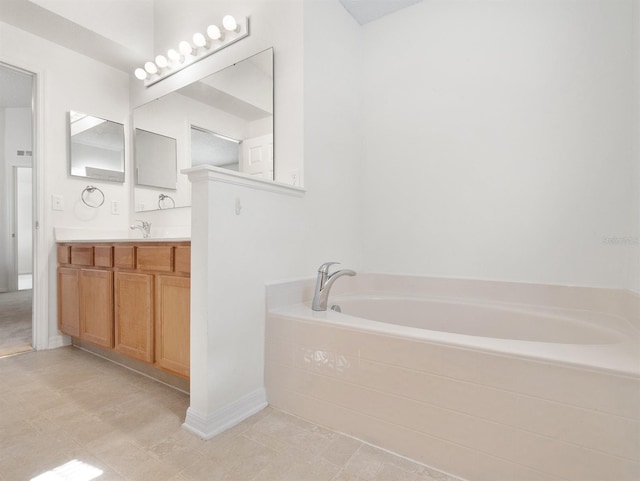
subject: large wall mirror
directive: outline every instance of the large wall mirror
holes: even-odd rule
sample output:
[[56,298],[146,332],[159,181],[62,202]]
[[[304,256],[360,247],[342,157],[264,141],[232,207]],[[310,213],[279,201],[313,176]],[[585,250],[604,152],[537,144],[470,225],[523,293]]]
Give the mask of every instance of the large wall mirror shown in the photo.
[[111,121],[75,111],[69,111],[69,132],[70,136],[69,151],[69,172],[72,176],[119,182],[124,182],[125,176],[125,150],[124,125]]
[[[135,131],[135,150],[136,184],[134,190],[134,203],[136,212],[187,206],[191,204],[190,184],[186,175],[179,172],[186,168],[205,164],[270,180],[274,180],[273,134],[273,49],[270,48],[142,106],[134,109],[133,120]],[[169,142],[159,152],[176,152],[175,164],[168,158],[161,159],[152,154],[142,157],[142,152],[154,152],[156,147],[140,144],[144,137]],[[152,169],[155,177],[171,180],[162,183],[146,181],[140,172],[146,168]]]

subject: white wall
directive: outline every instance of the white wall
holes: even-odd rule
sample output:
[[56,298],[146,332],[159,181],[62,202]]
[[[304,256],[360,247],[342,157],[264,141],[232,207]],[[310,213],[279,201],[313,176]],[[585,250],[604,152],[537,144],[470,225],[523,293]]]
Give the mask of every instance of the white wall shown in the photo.
[[[2,187],[2,203],[0,207],[0,275],[0,291],[17,289],[17,278],[10,278],[16,275],[15,268],[16,256],[20,257],[18,267],[21,274],[23,265],[29,270],[29,263],[25,264],[25,254],[29,255],[30,243],[26,241],[22,242],[23,237],[18,231],[18,252],[14,252],[14,241],[11,235],[15,232],[13,224],[15,191],[14,166],[28,167],[32,165],[32,156],[25,154],[33,150],[31,109],[22,107],[0,109],[0,114],[3,119],[0,123],[0,135],[2,139],[3,150],[0,159],[0,180]],[[17,151],[23,151],[25,155],[19,156]],[[25,77],[26,82],[31,81]]]
[[[5,150],[4,146],[5,140],[5,127],[6,123],[5,118],[5,109],[0,109],[0,185],[5,186]],[[0,292],[8,291],[8,285],[6,259],[5,255],[0,255]],[[7,209],[0,208],[0,225],[4,231],[7,221],[5,211]],[[0,235],[0,252],[6,252],[6,241],[4,235]]]
[[[155,42],[157,53],[164,53],[170,48],[175,48],[180,40],[191,38],[195,31],[204,31],[209,24],[215,23],[220,25],[223,16],[228,13],[238,17],[247,16],[250,20],[250,35],[203,60],[149,88],[145,88],[141,81],[133,81],[131,89],[131,104],[134,108],[191,83],[270,47],[274,47],[274,98],[276,115],[274,119],[276,176],[278,180],[287,181],[291,178],[291,171],[295,171],[298,179],[302,170],[303,146],[303,123],[302,86],[300,66],[302,62],[302,31],[301,2],[292,0],[256,0],[203,2],[196,0],[160,0],[155,2]],[[185,217],[189,215],[189,209],[172,210],[137,213],[134,217],[150,221],[161,230],[177,223],[184,223]]]
[[81,25],[83,25],[101,35],[135,51],[150,55],[153,50],[153,0],[84,0],[80,2],[76,0],[29,0],[38,5]]
[[[4,109],[5,120],[4,137],[4,170],[5,182],[3,186],[4,195],[2,203],[6,221],[3,225],[2,234],[5,243],[2,252],[5,258],[4,266],[5,270],[0,269],[0,279],[4,279],[9,290],[17,288],[16,278],[11,279],[7,276],[10,272],[14,275],[21,274],[27,274],[31,272],[31,226],[30,219],[21,219],[22,209],[31,209],[31,198],[20,198],[24,193],[21,189],[20,180],[25,180],[21,177],[15,179],[14,167],[32,167],[32,155],[27,155],[29,151],[33,152],[32,126],[31,109],[22,107]],[[14,232],[17,237],[17,246],[14,244],[15,240],[11,237]],[[16,201],[18,208],[13,219]],[[18,151],[23,151],[25,155],[18,155]],[[24,81],[29,82],[28,77]],[[11,224],[15,221],[15,226]],[[14,268],[18,268],[17,273]],[[17,251],[13,248],[17,247]]]
[[633,35],[634,87],[634,129],[633,131],[635,168],[631,175],[634,186],[631,206],[632,226],[633,224],[632,232],[636,232],[635,237],[636,244],[631,248],[629,265],[631,271],[629,284],[631,289],[640,293],[640,235],[637,234],[640,232],[640,0],[634,0],[633,5]]
[[[358,269],[360,257],[359,214],[359,160],[361,144],[358,128],[361,102],[357,93],[360,79],[357,61],[359,48],[358,26],[337,1],[330,1],[301,2],[271,2],[273,27],[281,24],[274,20],[286,12],[296,14],[287,25],[292,29],[287,40],[292,45],[305,45],[295,56],[278,56],[278,45],[274,44],[276,69],[289,83],[289,90],[279,91],[280,78],[276,72],[276,140],[277,161],[298,160],[304,154],[306,196],[300,197],[277,194],[217,181],[211,190],[194,183],[193,196],[192,254],[194,259],[192,274],[192,325],[191,404],[187,424],[193,419],[215,419],[217,413],[237,401],[260,391],[263,385],[265,299],[265,283],[298,276],[314,276],[319,265],[328,260],[342,261],[346,267]],[[287,115],[287,108],[304,105],[304,152],[297,152],[301,146],[302,120],[295,115]],[[252,11],[252,26],[271,19],[262,18]],[[326,25],[331,25],[331,37],[326,36]],[[236,203],[242,206],[240,214],[236,214]],[[286,157],[295,151],[295,158]],[[267,42],[278,40],[265,37]],[[304,17],[304,33],[301,27]]]
[[[39,74],[42,90],[37,93],[41,101],[40,121],[38,167],[44,170],[44,188],[37,194],[44,197],[45,212],[40,212],[40,228],[44,230],[44,243],[49,255],[48,262],[49,292],[48,313],[49,333],[52,345],[60,342],[57,329],[56,272],[55,244],[53,227],[79,227],[93,229],[120,230],[128,228],[128,215],[111,215],[110,206],[111,200],[120,202],[122,212],[127,213],[130,209],[130,178],[123,184],[75,178],[68,176],[68,135],[67,126],[69,110],[75,110],[125,124],[125,140],[128,147],[129,103],[129,75],[120,71],[4,23],[0,23],[0,60]],[[98,186],[105,192],[106,202],[100,209],[91,209],[82,203],[80,197],[81,191],[89,184]],[[51,194],[63,194],[65,207],[63,211],[51,211]],[[131,162],[127,148],[125,163]]]
[[305,0],[304,37],[304,182],[308,190],[306,197],[306,215],[311,227],[306,251],[309,264],[304,275],[315,275],[316,268],[324,261],[340,261],[356,268],[360,266],[363,241],[361,213],[362,205],[362,101],[361,42],[360,27],[337,0]]
[[638,204],[637,186],[633,191],[632,126],[633,105],[631,0],[554,1],[516,0],[505,2],[466,0],[427,0],[363,27],[364,71],[364,267],[370,271],[617,288],[629,288],[632,246],[613,243],[606,240],[638,236],[638,225],[631,222],[631,206]]
[[18,274],[33,274],[33,194],[32,167],[20,167],[16,173],[16,200],[17,204],[16,209],[17,236],[18,242],[17,251]]

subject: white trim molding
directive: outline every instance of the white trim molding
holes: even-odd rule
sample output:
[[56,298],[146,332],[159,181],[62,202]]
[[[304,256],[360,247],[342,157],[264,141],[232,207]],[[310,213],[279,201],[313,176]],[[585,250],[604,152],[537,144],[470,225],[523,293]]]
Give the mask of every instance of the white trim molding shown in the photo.
[[301,197],[306,193],[305,189],[295,186],[273,181],[221,168],[208,165],[202,165],[182,170],[181,173],[187,175],[192,183],[205,180],[226,183],[285,195]]
[[65,335],[53,335],[48,338],[48,342],[46,346],[41,349],[55,349],[61,347],[68,346],[72,344],[70,337]]
[[210,439],[232,427],[249,417],[264,409],[267,405],[265,388],[261,388],[221,408],[209,415],[202,415],[198,413],[191,407],[188,407],[183,428],[206,440]]

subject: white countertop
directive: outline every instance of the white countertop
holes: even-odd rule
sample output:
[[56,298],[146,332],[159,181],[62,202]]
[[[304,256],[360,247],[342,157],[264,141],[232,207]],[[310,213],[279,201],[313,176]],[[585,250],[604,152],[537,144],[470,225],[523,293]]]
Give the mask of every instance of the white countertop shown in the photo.
[[102,242],[180,242],[191,241],[190,232],[190,228],[182,226],[171,228],[151,228],[151,237],[147,238],[143,238],[140,230],[109,230],[89,229],[58,227],[54,227],[55,242],[93,243]]
[[79,239],[75,238],[69,239],[56,239],[56,242],[61,243],[116,243],[120,242],[125,243],[130,243],[165,242],[190,242],[191,238],[159,238],[150,237],[148,238],[103,238]]

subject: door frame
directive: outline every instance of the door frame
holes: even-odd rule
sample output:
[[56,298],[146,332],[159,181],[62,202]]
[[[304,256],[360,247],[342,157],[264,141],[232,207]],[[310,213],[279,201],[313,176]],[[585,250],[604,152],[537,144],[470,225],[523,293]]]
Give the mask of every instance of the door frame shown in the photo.
[[33,205],[32,220],[33,246],[32,250],[33,260],[33,290],[32,313],[32,345],[35,350],[40,350],[58,346],[50,346],[49,337],[48,313],[49,267],[46,237],[45,199],[44,157],[42,148],[44,144],[43,123],[44,101],[44,74],[39,68],[25,63],[24,59],[3,53],[0,57],[0,66],[13,69],[32,76],[32,167]]

